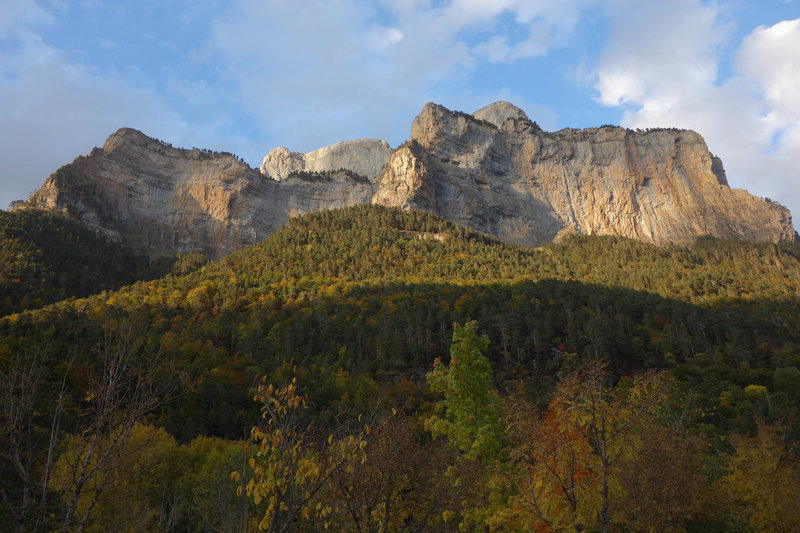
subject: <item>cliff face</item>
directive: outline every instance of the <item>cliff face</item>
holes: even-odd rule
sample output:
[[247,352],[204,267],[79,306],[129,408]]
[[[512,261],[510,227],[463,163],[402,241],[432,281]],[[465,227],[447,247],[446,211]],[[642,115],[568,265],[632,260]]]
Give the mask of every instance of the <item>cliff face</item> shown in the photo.
[[614,127],[544,132],[512,104],[498,102],[467,116],[429,103],[413,121],[410,141],[393,151],[381,140],[347,141],[303,155],[280,147],[266,155],[260,173],[230,155],[172,148],[131,129],[118,130],[100,147],[57,170],[27,202],[27,206],[66,211],[98,231],[128,243],[163,253],[199,249],[216,258],[266,237],[290,217],[314,211],[370,202],[431,211],[451,220],[508,241],[537,245],[568,233],[615,234],[660,244],[689,241],[702,234],[758,241],[795,240],[790,214],[781,206],[728,187],[721,161],[711,155],[698,133],[681,130],[631,131]]
[[109,137],[103,147],[57,170],[27,202],[28,206],[66,211],[94,229],[115,239],[163,253],[178,251],[201,250],[215,259],[236,249],[262,240],[292,216],[320,210],[368,202],[375,189],[374,185],[355,180],[345,173],[334,173],[330,176],[313,180],[292,177],[279,182],[263,176],[231,155],[171,148],[132,129],[121,129]]
[[451,220],[508,241],[535,245],[568,233],[617,235],[660,244],[690,241],[701,234],[756,241],[794,240],[795,234],[787,208],[728,187],[721,161],[711,155],[699,134],[684,130],[659,130],[638,132],[612,127],[544,132],[513,105],[502,102],[481,109],[472,116],[454,112],[430,103],[413,122],[410,141],[392,155],[373,200],[377,203],[433,211]]
[[285,180],[292,172],[329,172],[341,169],[347,169],[372,181],[378,176],[385,166],[393,151],[386,142],[378,139],[360,139],[340,142],[328,147],[324,147],[305,154],[297,152],[290,152],[286,147],[279,147],[272,150],[265,157],[260,168],[261,173],[266,176],[278,181]]

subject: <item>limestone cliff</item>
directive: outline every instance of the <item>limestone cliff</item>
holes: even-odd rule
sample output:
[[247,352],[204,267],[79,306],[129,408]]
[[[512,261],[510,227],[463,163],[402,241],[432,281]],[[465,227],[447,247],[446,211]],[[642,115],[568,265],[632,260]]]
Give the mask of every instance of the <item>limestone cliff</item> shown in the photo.
[[392,154],[373,202],[430,211],[503,240],[532,245],[546,242],[566,233],[617,235],[660,244],[689,241],[702,234],[756,241],[795,240],[795,234],[787,208],[729,187],[720,160],[711,155],[700,135],[692,131],[669,129],[636,132],[617,127],[606,127],[545,133],[520,110],[504,101],[477,111],[473,116],[454,112],[430,103],[412,123],[411,140]]
[[57,170],[27,202],[27,206],[66,211],[96,230],[118,240],[163,253],[178,251],[202,250],[211,257],[217,258],[243,246],[262,240],[292,216],[320,210],[368,202],[376,186],[362,182],[345,173],[334,173],[324,178],[290,177],[280,182],[267,178],[229,154],[217,154],[199,150],[188,150],[169,147],[135,130],[124,128],[111,135],[103,146]]
[[500,101],[468,115],[429,103],[413,121],[410,140],[393,152],[383,140],[347,141],[303,155],[281,147],[268,153],[259,173],[229,154],[173,148],[131,129],[122,129],[110,136],[104,145],[54,172],[25,205],[69,212],[89,226],[113,238],[162,253],[200,249],[214,258],[265,238],[290,217],[308,212],[369,202],[431,211],[455,222],[508,241],[535,245],[569,233],[614,234],[660,244],[689,241],[702,234],[758,241],[794,240],[796,236],[787,208],[728,187],[721,161],[711,155],[699,134],[687,130],[665,129],[642,132],[610,127],[545,132],[514,105]]
[[392,150],[385,141],[376,139],[359,139],[340,142],[328,147],[324,147],[305,154],[297,152],[290,152],[286,147],[279,147],[272,150],[265,157],[260,168],[262,174],[278,181],[284,180],[291,174],[297,172],[328,172],[346,169],[372,180],[378,176],[385,166],[391,154]]

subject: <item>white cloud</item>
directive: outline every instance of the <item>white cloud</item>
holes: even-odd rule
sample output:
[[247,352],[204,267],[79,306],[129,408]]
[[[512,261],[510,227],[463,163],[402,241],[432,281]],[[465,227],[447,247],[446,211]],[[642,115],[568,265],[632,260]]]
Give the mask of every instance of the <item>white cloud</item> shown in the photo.
[[753,174],[760,176],[758,184],[774,198],[787,204],[800,217],[800,172],[797,161],[800,154],[800,19],[781,21],[770,27],[758,27],[744,39],[737,56],[737,68],[750,84],[758,87],[758,91],[750,97],[759,102],[761,110],[760,123],[774,141],[763,146],[760,153],[750,161]]
[[760,26],[745,38],[738,53],[737,67],[740,72],[757,83],[770,109],[769,118],[777,128],[796,126],[800,120],[800,19],[782,21],[770,27]]
[[[426,88],[470,66],[472,60],[465,46],[452,38],[452,32],[442,32],[441,20],[434,17],[418,18],[419,10],[429,10],[417,2],[396,7],[397,19],[381,20],[375,9],[351,0],[312,1],[300,4],[277,1],[255,2],[246,0],[234,6],[229,16],[214,25],[214,38],[207,53],[220,57],[225,79],[233,83],[241,100],[264,126],[266,135],[276,143],[286,144],[295,149],[308,150],[340,140],[345,136],[381,136],[392,131],[406,131],[411,118],[427,99]],[[399,138],[389,140],[395,143],[404,140]]]
[[718,13],[713,7],[705,6],[697,0],[679,0],[645,3],[629,0],[618,0],[610,5],[609,16],[612,26],[598,69],[597,87],[602,104],[617,105],[630,102],[640,102],[654,94],[675,94],[692,91],[697,87],[712,86],[716,80],[719,51],[729,34],[730,26],[720,22]]
[[[353,0],[313,0],[298,2],[240,0],[232,3],[227,14],[218,18],[206,54],[219,63],[223,80],[237,88],[237,98],[264,127],[264,138],[303,152],[350,137],[395,135],[388,142],[396,144],[406,139],[410,121],[428,99],[453,107],[472,94],[455,80],[467,78],[484,61],[508,63],[542,54],[561,43],[577,22],[580,8],[592,0],[547,1],[539,0],[451,0],[443,3],[420,0],[380,1],[380,7]],[[471,107],[480,107],[489,102],[476,100]]]
[[[351,137],[384,137],[394,145],[406,140],[410,121],[427,100],[469,112],[499,98],[515,102],[546,127],[560,127],[552,110],[532,103],[523,81],[490,80],[478,89],[465,86],[487,63],[502,63],[493,71],[519,73],[556,48],[579,44],[574,65],[562,65],[563,71],[581,73],[591,69],[596,102],[621,109],[623,124],[633,127],[664,125],[693,128],[705,136],[712,151],[723,157],[732,184],[785,202],[794,192],[794,164],[800,145],[800,20],[757,28],[741,42],[732,42],[735,32],[722,3],[688,0],[645,2],[638,0],[388,0],[365,2],[357,0],[222,0],[172,3],[167,11],[151,6],[141,20],[130,21],[143,27],[156,16],[174,17],[179,31],[171,35],[126,35],[127,62],[134,63],[136,46],[162,39],[160,50],[185,62],[159,65],[117,64],[110,68],[90,66],[90,54],[70,54],[46,44],[41,37],[81,5],[107,10],[112,3],[84,0],[79,4],[57,0],[5,0],[0,16],[0,98],[15,105],[0,106],[0,176],[9,199],[0,195],[0,203],[27,195],[52,170],[95,145],[120,126],[129,125],[177,144],[205,146],[242,153],[253,163],[277,143],[305,151]],[[720,80],[721,59],[735,49],[734,73]],[[93,41],[113,57],[117,44],[98,32]],[[602,11],[609,26],[607,37],[594,34],[601,26],[588,19]],[[569,40],[588,33],[600,43],[594,48]],[[134,2],[119,3],[127,18],[140,14]],[[535,72],[532,83],[559,73]],[[158,53],[146,58],[157,64]]]
[[372,28],[369,33],[369,37],[372,43],[372,47],[379,49],[385,48],[402,40],[404,36],[403,32],[397,28],[391,27],[386,27],[378,25]]
[[96,145],[101,145],[105,138],[119,127],[127,125],[155,131],[169,131],[180,125],[180,120],[159,97],[145,90],[130,87],[124,80],[110,76],[100,77],[78,65],[69,64],[58,52],[45,48],[24,49],[13,61],[7,55],[1,58],[3,69],[13,74],[0,81],[0,101],[14,103],[0,107],[0,158],[3,162],[0,177],[3,189],[0,193],[0,202],[3,208],[12,200],[25,198],[42,183],[49,173]]
[[[476,55],[486,58],[489,62],[504,63],[512,63],[519,60],[542,56],[552,49],[563,45],[571,35],[580,18],[581,11],[596,0],[564,0],[557,2],[550,0],[502,0],[491,2],[476,0],[454,0],[446,12],[446,18],[460,28],[471,27],[483,27],[488,36],[472,50]],[[511,14],[516,28],[506,28],[491,24],[504,14]],[[520,33],[521,37],[512,42],[508,33]],[[518,30],[513,32],[508,29]]]
[[54,17],[36,2],[15,0],[4,13],[0,31],[7,41],[0,51],[0,123],[0,161],[4,162],[0,170],[0,208],[4,208],[13,200],[27,198],[52,171],[104,141],[109,134],[123,126],[133,126],[153,132],[177,131],[181,126],[180,117],[170,109],[162,97],[149,90],[138,87],[115,72],[101,73],[82,65],[70,62],[63,53],[45,44],[37,33],[42,26],[54,23]]
[[[623,125],[630,127],[671,126],[694,129],[703,135],[711,151],[723,159],[731,186],[745,188],[757,195],[771,197],[786,204],[792,211],[800,213],[800,204],[796,157],[800,146],[800,21],[784,21],[773,26],[756,28],[740,43],[731,43],[732,28],[717,5],[703,5],[699,0],[678,0],[643,4],[629,0],[615,1],[609,18],[612,22],[611,34],[596,68],[595,87],[598,101],[609,106],[624,106]],[[719,80],[719,66],[723,52],[732,47],[738,48],[735,73]]]
[[[119,126],[132,126],[176,144],[206,146],[243,153],[253,163],[277,143],[307,151],[348,137],[380,136],[395,144],[406,140],[411,119],[428,100],[469,111],[487,104],[490,99],[511,93],[515,102],[525,106],[524,95],[507,89],[501,79],[492,87],[475,92],[463,84],[485,61],[508,63],[543,54],[572,31],[581,7],[594,0],[498,0],[381,0],[375,4],[352,0],[315,0],[288,2],[281,0],[237,0],[194,3],[187,0],[165,10],[152,6],[138,10],[134,2],[106,3],[96,0],[6,0],[0,16],[0,88],[0,98],[16,105],[0,108],[0,155],[5,164],[0,173],[4,191],[0,204],[28,195],[51,171],[99,143]],[[90,9],[145,28],[154,16],[177,17],[175,35],[134,33],[117,38],[115,33],[86,36],[105,54],[127,58],[113,67],[92,66],[92,50],[84,47],[73,53],[55,48],[44,40],[52,27],[64,32],[70,16]],[[150,51],[152,40],[164,39],[160,49],[185,58],[182,66],[170,62],[157,71],[135,63],[132,52],[139,45]],[[205,35],[194,25],[210,20],[210,34]],[[249,123],[246,135],[238,124],[243,117]],[[191,44],[175,39],[177,35],[194,39]],[[539,108],[541,116],[549,116],[547,108]]]
[[39,6],[35,0],[4,0],[2,8],[0,11],[0,38],[7,38],[18,35],[25,32],[28,25],[38,25],[51,23],[54,19],[50,14]]
[[474,48],[475,52],[486,57],[489,62],[501,63],[509,61],[511,58],[513,50],[509,45],[507,36],[503,35],[494,35]]
[[[180,146],[206,146],[240,153],[248,147],[248,141],[230,132],[225,108],[215,109],[216,100],[225,99],[199,81],[181,78],[167,69],[161,69],[164,91],[135,64],[119,64],[119,70],[105,69],[75,61],[64,52],[46,43],[43,37],[52,26],[63,23],[77,5],[56,0],[6,0],[12,2],[0,10],[0,37],[5,40],[0,47],[0,162],[0,208],[4,208],[13,200],[27,198],[55,169],[104,142],[107,136],[123,126],[133,127]],[[175,100],[192,112],[190,123],[175,105]],[[82,4],[97,8],[95,0],[85,0]]]

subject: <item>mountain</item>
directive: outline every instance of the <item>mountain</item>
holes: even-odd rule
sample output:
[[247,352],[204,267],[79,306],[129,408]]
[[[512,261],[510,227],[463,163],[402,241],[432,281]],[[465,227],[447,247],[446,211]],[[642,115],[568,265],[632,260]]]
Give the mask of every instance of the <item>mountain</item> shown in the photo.
[[425,210],[506,241],[536,246],[566,233],[617,235],[662,245],[675,242],[688,242],[701,235],[770,242],[796,239],[788,210],[777,204],[753,196],[745,191],[730,189],[720,160],[711,155],[701,136],[691,131],[671,129],[633,131],[611,126],[581,130],[567,129],[552,133],[543,131],[519,109],[501,101],[466,116],[429,103],[413,121],[410,141],[393,154],[373,202]]
[[103,146],[59,169],[26,201],[26,206],[66,212],[100,233],[114,239],[161,254],[199,250],[215,258],[261,240],[276,230],[288,219],[299,214],[368,202],[375,186],[349,170],[324,174],[298,173],[279,181],[264,176],[230,154],[174,148],[132,129],[123,128],[111,135]]
[[23,205],[67,212],[103,235],[162,254],[199,249],[211,257],[219,257],[265,238],[291,217],[320,210],[369,203],[425,210],[508,242],[537,245],[571,233],[625,236],[660,245],[690,241],[701,235],[769,242],[793,241],[796,237],[788,209],[728,186],[720,159],[713,157],[698,133],[674,129],[635,131],[609,126],[579,130],[543,131],[519,109],[506,102],[496,102],[470,115],[428,103],[414,120],[409,141],[393,151],[380,140],[347,141],[303,155],[280,147],[267,154],[259,172],[230,154],[174,148],[131,129],[120,129],[103,146],[59,169]]
[[358,175],[365,176],[372,182],[380,175],[393,151],[385,141],[374,139],[361,139],[340,142],[328,147],[324,147],[305,154],[297,152],[290,152],[286,147],[278,147],[269,152],[265,157],[260,168],[261,174],[278,181],[289,178],[293,174],[304,172],[328,172],[340,169],[347,169]]

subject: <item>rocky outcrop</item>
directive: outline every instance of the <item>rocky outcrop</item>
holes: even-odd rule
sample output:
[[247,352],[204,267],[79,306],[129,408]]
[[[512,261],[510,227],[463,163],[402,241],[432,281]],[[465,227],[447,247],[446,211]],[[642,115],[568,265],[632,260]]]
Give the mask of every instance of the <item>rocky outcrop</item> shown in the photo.
[[25,204],[31,206],[68,212],[94,229],[115,239],[160,253],[199,250],[214,258],[263,239],[278,228],[290,217],[315,211],[369,202],[376,185],[355,180],[348,173],[333,173],[325,177],[291,177],[279,182],[265,177],[231,155],[172,148],[127,127],[111,135],[103,146],[57,170]]
[[214,258],[267,237],[290,217],[314,211],[369,202],[431,211],[448,219],[506,241],[535,245],[569,233],[619,235],[659,244],[690,241],[701,235],[773,242],[797,238],[787,208],[729,187],[721,161],[710,154],[700,134],[685,130],[663,129],[643,132],[610,127],[544,132],[514,105],[500,101],[468,115],[428,103],[412,124],[411,139],[393,152],[383,140],[351,140],[305,154],[278,147],[267,155],[259,173],[229,154],[173,148],[131,129],[122,129],[110,136],[104,145],[56,171],[24,205],[68,212],[94,229],[117,240],[163,253],[200,249]]
[[689,130],[663,129],[643,132],[610,127],[544,132],[513,105],[502,102],[483,108],[471,116],[429,103],[413,121],[410,141],[393,154],[382,177],[381,185],[372,200],[376,203],[432,211],[458,223],[508,241],[531,245],[547,242],[567,233],[619,235],[662,245],[690,241],[702,234],[755,241],[795,240],[795,234],[787,208],[729,187],[720,160],[711,155],[700,135]]
[[506,121],[511,119],[529,121],[526,113],[509,102],[499,101],[484,107],[474,112],[472,115],[476,120],[488,122],[498,128],[501,128]]
[[286,147],[279,147],[272,150],[265,157],[260,168],[261,173],[277,181],[285,180],[290,174],[300,172],[311,172],[322,173],[336,171],[342,169],[347,169],[372,181],[381,173],[392,153],[390,146],[384,141],[376,139],[359,139],[339,142],[331,146],[321,148],[305,154],[297,152],[290,152]]

